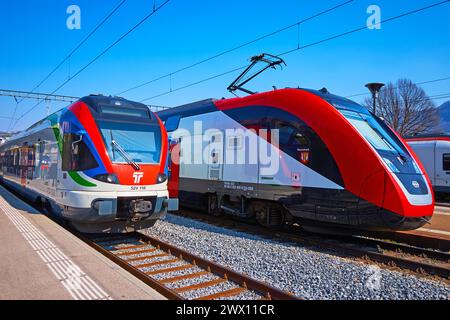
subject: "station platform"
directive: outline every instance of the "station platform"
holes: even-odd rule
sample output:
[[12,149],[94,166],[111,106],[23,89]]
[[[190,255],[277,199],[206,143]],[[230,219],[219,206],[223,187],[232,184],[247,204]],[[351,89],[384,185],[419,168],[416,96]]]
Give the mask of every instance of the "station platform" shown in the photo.
[[0,264],[0,299],[5,300],[15,299],[22,300],[129,300],[165,300],[163,296],[87,245],[69,232],[16,197],[4,188],[0,186]]
[[422,234],[426,236],[431,236],[442,239],[450,240],[450,208],[436,206],[435,211],[430,223],[415,231],[417,233]]

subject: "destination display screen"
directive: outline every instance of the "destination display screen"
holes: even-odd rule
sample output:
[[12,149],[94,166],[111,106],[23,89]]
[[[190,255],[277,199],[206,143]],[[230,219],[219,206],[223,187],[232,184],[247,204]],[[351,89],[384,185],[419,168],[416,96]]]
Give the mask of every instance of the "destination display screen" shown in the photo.
[[124,108],[120,106],[102,105],[101,106],[101,112],[105,114],[115,115],[119,116],[123,116],[140,117],[149,118],[149,114],[148,110],[142,109],[138,109]]

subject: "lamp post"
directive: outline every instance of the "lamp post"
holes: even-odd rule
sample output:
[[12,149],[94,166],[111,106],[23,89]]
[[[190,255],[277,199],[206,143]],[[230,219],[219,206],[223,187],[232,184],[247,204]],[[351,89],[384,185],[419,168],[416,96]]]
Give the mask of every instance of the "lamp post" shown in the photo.
[[376,102],[379,92],[384,85],[383,83],[369,83],[364,86],[368,88],[372,95],[373,101],[373,114],[376,115]]

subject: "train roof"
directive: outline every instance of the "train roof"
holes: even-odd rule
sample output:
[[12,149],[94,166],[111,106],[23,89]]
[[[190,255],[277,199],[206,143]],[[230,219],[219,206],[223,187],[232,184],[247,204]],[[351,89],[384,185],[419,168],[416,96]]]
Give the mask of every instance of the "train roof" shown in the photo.
[[[111,96],[105,96],[97,94],[91,94],[91,95],[83,97],[78,100],[85,103],[96,112],[101,112],[101,105],[114,105],[122,107],[127,108],[142,110],[149,110],[148,106],[144,104],[137,102],[131,101],[121,97]],[[28,131],[36,127],[42,123],[46,120],[68,107],[67,106],[63,108],[40,120],[33,124],[29,127],[23,131]]]
[[96,112],[100,112],[102,105],[112,105],[119,106],[125,108],[148,110],[148,107],[144,104],[137,102],[131,101],[121,97],[112,96],[94,95],[89,95],[78,100],[86,103],[89,107],[93,108]]
[[203,100],[187,104],[171,108],[161,111],[157,112],[158,116],[163,120],[176,115],[191,116],[199,114],[212,112],[217,111],[217,107],[214,104],[215,99],[206,99]]
[[[179,115],[184,117],[217,111],[217,107],[215,106],[214,101],[220,101],[216,99],[207,99],[183,105],[157,112],[158,115],[163,121],[170,117]],[[305,91],[315,95],[325,100],[337,108],[360,112],[369,113],[365,108],[350,99],[329,93],[326,89],[317,90],[302,88],[285,88],[277,91],[289,89]],[[244,99],[253,96],[252,95],[237,99]],[[225,101],[229,99],[221,99]],[[266,94],[271,92],[265,92]]]
[[354,102],[353,101],[344,97],[333,94],[329,92],[328,91],[328,90],[324,88],[320,90],[311,89],[305,88],[299,88],[301,87],[297,88],[297,89],[309,92],[322,98],[326,100],[329,99],[342,100],[350,102]]
[[[160,125],[157,121],[157,117],[153,116],[151,111],[147,105],[137,102],[131,101],[121,97],[97,95],[90,95],[81,98],[75,102],[83,102],[91,109],[98,119],[119,120],[122,122],[135,123],[143,113],[145,110],[145,114],[152,123]],[[61,113],[72,105],[71,103],[70,105],[60,109],[33,124],[26,129],[10,135],[11,137],[1,143],[2,146],[9,143],[15,143],[26,137],[35,130],[39,130],[39,127],[46,121],[51,119]],[[118,112],[112,107],[117,107],[119,111],[124,109],[124,112]],[[142,121],[147,122],[147,117],[146,119],[142,119]],[[105,107],[109,109],[105,112]]]
[[406,140],[413,141],[426,141],[439,140],[443,140],[450,141],[450,134],[445,133],[439,134],[441,133],[432,133],[430,134],[423,134],[411,136],[407,136],[403,138]]

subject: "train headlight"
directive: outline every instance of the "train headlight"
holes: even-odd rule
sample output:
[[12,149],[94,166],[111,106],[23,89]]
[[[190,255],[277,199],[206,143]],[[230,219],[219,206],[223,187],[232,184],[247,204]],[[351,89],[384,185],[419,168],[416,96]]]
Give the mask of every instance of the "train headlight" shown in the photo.
[[164,183],[167,179],[167,175],[163,173],[159,173],[161,174],[158,174],[157,181],[158,184]]
[[112,174],[99,174],[94,177],[94,179],[107,183],[114,184],[119,184],[119,180],[117,176],[118,175]]
[[395,173],[399,173],[400,172],[399,170],[392,161],[386,158],[383,158],[384,161],[388,167],[391,171],[391,172]]

